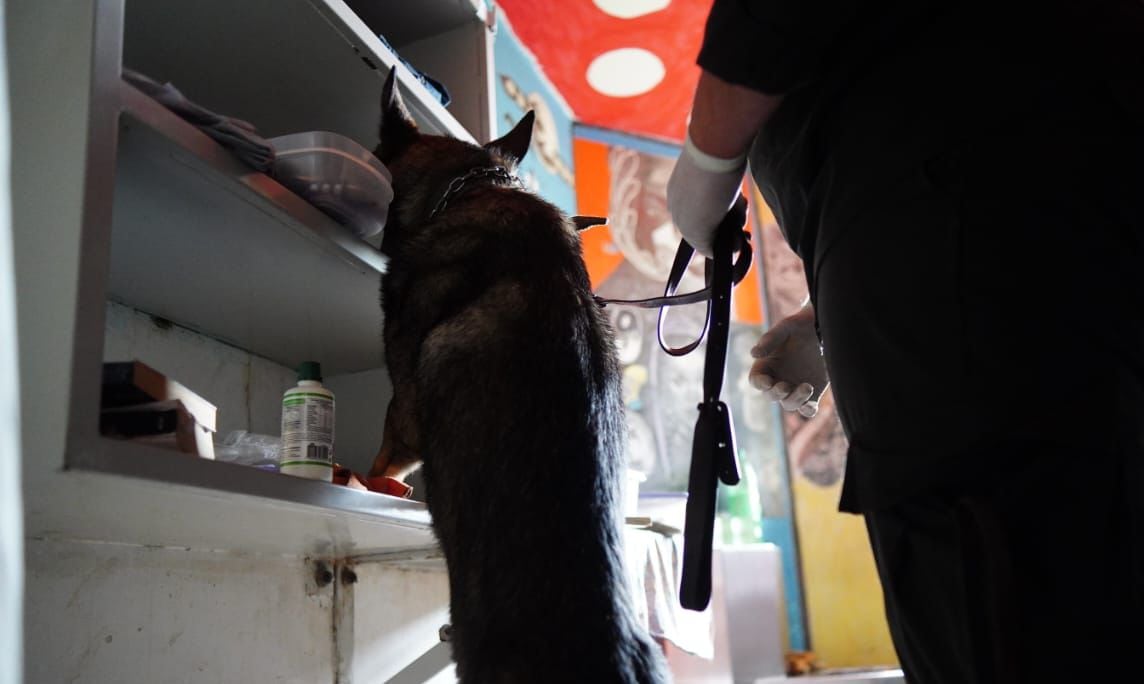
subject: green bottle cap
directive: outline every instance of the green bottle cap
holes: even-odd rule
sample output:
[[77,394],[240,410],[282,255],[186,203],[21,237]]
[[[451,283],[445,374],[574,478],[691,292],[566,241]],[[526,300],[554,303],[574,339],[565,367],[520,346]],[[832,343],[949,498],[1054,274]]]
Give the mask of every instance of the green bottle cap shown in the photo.
[[322,381],[320,363],[312,361],[301,362],[297,369],[297,381],[304,381],[310,380],[314,381]]

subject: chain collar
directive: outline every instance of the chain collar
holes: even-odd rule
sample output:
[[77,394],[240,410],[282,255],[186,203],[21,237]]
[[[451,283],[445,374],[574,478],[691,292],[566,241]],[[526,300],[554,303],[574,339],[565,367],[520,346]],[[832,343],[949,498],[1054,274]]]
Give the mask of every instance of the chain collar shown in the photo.
[[427,220],[432,220],[445,209],[452,200],[474,181],[487,178],[492,179],[504,185],[523,189],[523,185],[520,180],[503,166],[498,166],[488,167],[476,167],[457,177],[452,180],[430,214]]

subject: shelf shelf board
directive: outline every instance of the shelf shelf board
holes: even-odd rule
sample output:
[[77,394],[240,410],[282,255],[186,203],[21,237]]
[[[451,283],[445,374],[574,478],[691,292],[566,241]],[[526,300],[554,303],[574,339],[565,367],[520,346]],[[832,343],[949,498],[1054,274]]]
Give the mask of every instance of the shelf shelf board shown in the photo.
[[[369,149],[376,145],[380,108],[380,91],[390,69],[397,64],[400,89],[407,106],[423,130],[473,141],[471,134],[435,98],[342,0],[195,0],[151,0],[126,4],[123,64],[155,79],[171,82],[192,100],[208,109],[252,122],[264,136],[275,136],[311,130],[332,131],[349,137]],[[414,22],[423,5],[446,7],[466,3],[471,21],[480,21],[471,0],[401,0],[402,14]],[[464,14],[463,8],[445,13],[454,18]]]
[[336,558],[340,557],[405,560],[436,557],[436,547],[428,512],[420,502],[209,460],[151,446],[97,437],[89,446],[73,454],[68,469],[52,478],[51,496],[54,501],[69,500],[68,506],[30,504],[30,525],[35,536],[156,546]]
[[204,134],[126,83],[120,85],[122,111],[117,160],[108,297],[291,367],[304,360],[318,360],[329,375],[378,367],[382,362],[382,317],[378,300],[379,281],[387,261],[378,250],[263,173],[253,171]]
[[417,3],[411,3],[406,0],[346,0],[349,7],[369,26],[384,34],[389,42],[399,48],[406,44],[445,33],[467,22],[479,21],[484,22],[487,15],[483,0],[423,0]]
[[[385,75],[394,66],[398,66],[398,81],[404,102],[414,119],[425,132],[454,137],[475,143],[472,135],[425,87],[421,82],[379,38],[378,34],[383,33],[392,45],[398,46],[444,33],[468,23],[484,23],[486,16],[484,0],[422,0],[416,4],[404,0],[392,0],[384,2],[354,2],[352,7],[342,0],[312,0],[317,11],[328,19],[336,29],[371,61],[379,62]],[[388,31],[376,31],[375,26],[386,26]]]

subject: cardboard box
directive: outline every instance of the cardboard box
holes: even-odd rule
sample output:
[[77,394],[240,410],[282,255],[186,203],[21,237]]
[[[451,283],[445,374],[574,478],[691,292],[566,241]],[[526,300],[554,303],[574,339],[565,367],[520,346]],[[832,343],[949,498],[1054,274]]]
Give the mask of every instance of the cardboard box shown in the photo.
[[[204,458],[214,459],[213,434],[217,428],[217,407],[175,380],[170,379],[158,371],[139,361],[104,363],[101,393],[101,414],[108,414],[119,409],[134,409],[137,415],[133,418],[111,418],[121,433],[127,428],[127,423],[133,421],[137,430],[148,420],[171,422],[179,413],[170,413],[175,408],[164,403],[177,401],[178,409],[186,413],[179,426],[184,431],[181,446],[175,430],[175,437],[161,435],[138,435],[134,438],[155,443],[168,441],[181,451],[187,448],[187,438],[194,447],[187,453],[195,453]],[[147,418],[145,412],[166,411],[164,419],[154,416]],[[144,413],[139,411],[140,406],[150,406]]]
[[198,424],[195,418],[184,406],[180,400],[167,400],[134,405],[102,409],[100,416],[100,431],[104,436],[154,445],[214,460],[213,432]]

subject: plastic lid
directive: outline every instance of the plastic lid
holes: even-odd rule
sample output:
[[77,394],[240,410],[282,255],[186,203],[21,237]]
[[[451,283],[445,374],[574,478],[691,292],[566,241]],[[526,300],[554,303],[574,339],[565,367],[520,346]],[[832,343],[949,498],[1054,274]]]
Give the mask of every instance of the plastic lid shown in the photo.
[[321,373],[320,363],[312,361],[301,362],[297,369],[297,381],[322,381]]

